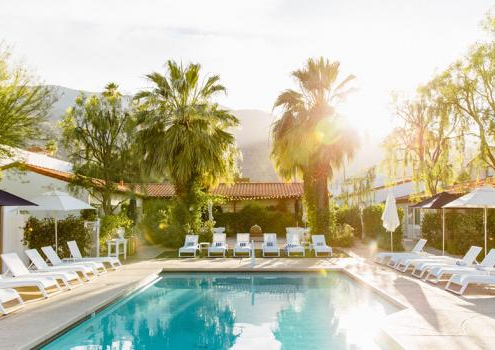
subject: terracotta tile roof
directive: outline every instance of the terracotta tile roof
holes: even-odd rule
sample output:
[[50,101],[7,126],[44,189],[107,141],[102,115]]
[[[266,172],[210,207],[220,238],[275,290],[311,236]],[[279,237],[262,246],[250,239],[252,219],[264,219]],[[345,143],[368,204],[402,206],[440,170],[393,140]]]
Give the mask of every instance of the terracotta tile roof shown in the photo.
[[[302,197],[304,192],[302,183],[273,183],[251,182],[239,182],[231,185],[220,183],[216,188],[212,190],[212,194],[225,197],[231,200],[254,199],[273,199],[294,198],[298,198]],[[174,194],[174,189],[172,184],[165,183],[163,184],[147,184],[137,185],[136,188],[140,192],[147,196],[152,197],[171,198]]]
[[[215,195],[226,197],[231,200],[254,199],[269,199],[302,198],[304,191],[302,183],[275,183],[253,182],[239,182],[231,185],[221,183],[211,192]],[[165,198],[170,198],[174,196],[175,192],[172,184],[166,183],[132,184],[126,184],[118,183],[116,190],[122,192],[134,192],[138,194],[150,197]],[[70,172],[66,172],[24,163],[10,164],[9,167],[16,166],[22,169],[30,171],[66,182],[72,182],[75,178],[75,174]],[[102,186],[104,181],[100,179],[90,179],[95,186]]]
[[[70,172],[66,172],[25,163],[21,163],[13,163],[6,166],[4,168],[16,167],[25,170],[31,171],[35,173],[57,179],[62,181],[69,182],[73,181],[75,178],[75,174]],[[117,191],[123,192],[127,192],[132,190],[127,186],[122,184],[116,183],[116,187]],[[91,181],[94,186],[102,186],[105,180],[92,178]]]

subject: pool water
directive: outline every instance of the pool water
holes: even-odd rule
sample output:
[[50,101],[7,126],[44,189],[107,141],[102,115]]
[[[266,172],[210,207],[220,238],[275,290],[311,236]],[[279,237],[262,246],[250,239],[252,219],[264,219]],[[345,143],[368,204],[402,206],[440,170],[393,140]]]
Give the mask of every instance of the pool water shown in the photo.
[[47,345],[43,349],[105,350],[156,349],[172,349],[176,350],[201,349],[381,349],[374,341],[382,320],[390,313],[398,311],[398,307],[351,278],[343,272],[322,273],[165,273],[155,282],[112,305],[71,329]]

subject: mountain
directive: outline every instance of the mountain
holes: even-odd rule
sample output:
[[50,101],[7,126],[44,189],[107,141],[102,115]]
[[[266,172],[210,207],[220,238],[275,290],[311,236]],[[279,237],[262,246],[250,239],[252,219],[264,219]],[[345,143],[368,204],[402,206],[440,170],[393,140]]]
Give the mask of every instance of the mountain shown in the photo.
[[[236,139],[237,144],[242,154],[242,159],[240,163],[240,167],[243,177],[249,178],[253,181],[280,181],[270,159],[269,130],[274,117],[271,114],[260,110],[248,109],[235,110],[229,109],[240,121],[240,127],[232,131]],[[58,98],[50,113],[46,129],[49,136],[54,139],[58,139],[60,134],[57,124],[61,119],[66,110],[75,103],[77,96],[82,92],[89,96],[98,93],[84,91],[58,86],[51,86]],[[63,158],[63,150],[59,153]]]

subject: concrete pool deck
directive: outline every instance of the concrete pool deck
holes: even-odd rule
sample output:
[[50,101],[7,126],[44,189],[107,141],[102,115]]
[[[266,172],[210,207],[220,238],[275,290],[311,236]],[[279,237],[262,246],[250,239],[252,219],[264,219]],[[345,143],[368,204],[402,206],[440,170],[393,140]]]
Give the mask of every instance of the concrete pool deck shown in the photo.
[[0,317],[0,349],[28,349],[53,336],[75,322],[84,318],[116,298],[150,281],[161,271],[271,271],[313,271],[323,269],[345,269],[402,304],[406,308],[388,316],[382,328],[386,334],[390,335],[405,349],[495,349],[495,292],[473,288],[468,289],[466,297],[458,297],[438,287],[422,282],[415,278],[376,264],[364,257],[368,256],[361,246],[349,251],[353,258],[339,259],[299,259],[295,258],[257,259],[255,268],[251,268],[251,259],[218,258],[214,259],[161,259],[128,263],[120,271],[112,272],[70,292],[65,292],[49,299],[28,303],[25,308],[6,317]]

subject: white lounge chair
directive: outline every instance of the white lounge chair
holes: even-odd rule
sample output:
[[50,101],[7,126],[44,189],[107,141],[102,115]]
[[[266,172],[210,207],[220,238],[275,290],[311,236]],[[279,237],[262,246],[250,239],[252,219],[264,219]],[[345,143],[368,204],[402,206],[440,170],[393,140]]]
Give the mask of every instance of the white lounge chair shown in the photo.
[[300,235],[300,233],[296,231],[289,231],[286,235],[287,244],[285,245],[285,249],[287,256],[291,257],[290,256],[291,253],[302,253],[302,256],[305,256],[305,248],[301,245],[300,240],[301,240]]
[[60,293],[63,291],[57,281],[54,277],[46,276],[40,276],[18,277],[2,277],[0,274],[0,288],[21,288],[32,287],[37,288],[44,298],[48,298],[49,297]]
[[72,289],[79,286],[83,283],[76,272],[64,271],[42,272],[32,272],[29,270],[27,268],[19,257],[16,253],[7,253],[1,255],[3,261],[12,275],[17,278],[32,277],[52,277],[59,281],[60,280],[67,289]]
[[[49,266],[40,254],[36,249],[31,249],[24,251],[32,263],[35,267],[37,272],[48,272],[67,271],[74,272],[78,273],[82,275],[85,281],[89,281],[93,278],[97,276],[93,274],[93,269],[87,266],[81,265],[76,265],[68,267],[62,266]],[[88,275],[91,274],[91,277]]]
[[179,248],[178,256],[183,258],[185,253],[187,257],[191,256],[192,253],[193,257],[196,257],[196,253],[200,250],[198,242],[200,236],[196,235],[188,234],[185,238],[185,242],[183,247]]
[[264,257],[268,254],[278,254],[275,256],[280,257],[280,247],[278,247],[277,241],[277,237],[276,233],[265,233],[264,236],[264,241],[262,245],[262,256]]
[[[0,291],[0,311],[3,315],[7,315],[9,313],[13,311],[21,308],[24,307],[24,302],[16,290],[12,289],[5,289],[1,288]],[[13,309],[8,309],[3,305],[13,301],[17,301],[17,306]]]
[[405,256],[409,256],[419,254],[421,253],[427,241],[426,239],[421,239],[417,241],[415,245],[410,251],[406,252],[382,252],[378,253],[375,257],[375,262],[380,263],[378,264],[383,264],[389,259],[394,258],[392,257],[399,258]]
[[429,270],[425,280],[436,284],[445,276],[451,276],[453,275],[471,273],[478,274],[482,272],[494,272],[495,262],[495,249],[491,249],[489,253],[485,256],[483,260],[479,265],[473,266],[462,266],[458,265],[450,266],[438,266],[434,267]]
[[326,254],[330,257],[332,256],[332,248],[326,244],[325,236],[323,235],[312,235],[312,249],[314,252],[316,257],[318,257],[318,253],[323,254],[321,253]]
[[53,266],[61,266],[65,267],[76,266],[86,266],[92,268],[94,274],[99,275],[107,273],[107,271],[103,264],[99,262],[76,262],[62,261],[57,254],[54,249],[50,246],[46,246],[41,248],[43,252],[47,257],[50,262]]
[[[459,274],[453,275],[445,287],[445,289],[456,294],[462,295],[470,284],[487,285],[495,286],[495,275],[492,275],[487,272],[479,271],[477,272]],[[455,285],[458,288],[454,288]]]
[[81,262],[99,262],[105,264],[105,263],[115,270],[116,270],[122,267],[120,260],[116,257],[83,257],[80,251],[76,241],[68,241],[67,244],[69,248],[71,256],[71,258],[66,261]]
[[236,253],[239,254],[248,254],[248,257],[251,257],[252,249],[252,247],[250,241],[250,234],[248,233],[237,233],[236,245],[235,245],[233,253],[234,257],[236,257]]
[[410,268],[414,269],[417,265],[426,262],[450,262],[457,259],[455,259],[449,256],[441,255],[435,255],[423,253],[416,254],[409,254],[411,255],[406,254],[400,257],[392,257],[387,265],[396,269],[402,272],[406,272]]
[[424,274],[428,272],[431,268],[438,267],[445,267],[466,266],[470,266],[474,263],[476,258],[483,248],[480,247],[472,246],[464,256],[461,260],[452,258],[446,260],[438,261],[427,261],[416,264],[412,272],[413,277],[422,278]]
[[208,257],[212,257],[213,254],[222,254],[223,257],[225,257],[228,250],[228,246],[226,242],[226,234],[224,233],[214,233],[213,236],[213,241],[211,245],[208,249]]

